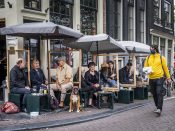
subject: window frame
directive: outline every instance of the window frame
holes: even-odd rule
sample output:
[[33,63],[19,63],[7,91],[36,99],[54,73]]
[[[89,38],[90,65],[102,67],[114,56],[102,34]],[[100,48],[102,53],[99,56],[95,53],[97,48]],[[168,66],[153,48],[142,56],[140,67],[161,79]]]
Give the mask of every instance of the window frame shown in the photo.
[[[71,27],[72,29],[73,25],[73,3],[72,3],[65,1],[61,1],[53,0],[51,1],[50,2],[50,21],[57,24],[63,25],[69,27]],[[65,6],[69,6],[69,9],[68,7],[63,9],[65,9],[64,11],[66,12],[62,13],[61,10],[62,8],[60,7],[67,7]]]
[[0,8],[5,8],[5,0],[0,0]]
[[[128,6],[128,40],[134,40],[134,7],[132,6]],[[132,16],[129,15],[132,13]],[[132,11],[131,12],[131,10],[132,10]],[[130,23],[131,22],[133,23]]]
[[[144,43],[145,29],[145,12],[146,11],[142,10],[140,12],[140,28],[141,38],[141,42]],[[143,16],[142,17],[142,15],[143,15]],[[142,18],[143,18],[143,19],[142,20]],[[143,37],[143,38],[142,39],[142,37]]]
[[[166,28],[170,28],[170,30],[172,26],[171,23],[171,3],[165,0],[164,1],[164,11],[166,19],[165,20],[165,26]],[[165,6],[166,3],[168,6],[168,11],[166,11]],[[168,15],[168,20],[167,18]]]
[[[81,25],[80,23],[81,27],[81,32],[85,34],[92,35],[96,34],[97,32],[97,18],[98,4],[98,0],[93,0],[97,2],[96,3],[95,7],[89,6],[85,4],[82,4],[82,1],[86,1],[87,2],[86,0],[80,0],[80,17]],[[91,15],[88,14],[92,13],[91,14]],[[87,13],[82,13],[85,12]],[[85,15],[86,14],[88,15]],[[92,17],[93,16],[95,17]]]
[[[154,7],[153,12],[154,24],[158,25],[162,25],[161,14],[161,0],[153,0],[153,9]],[[159,11],[157,12],[158,14],[157,16],[156,14],[156,9]],[[157,3],[154,2],[158,1],[157,2]]]
[[[42,0],[24,0],[24,7],[25,9],[35,10],[35,11],[42,11]],[[33,5],[34,3],[32,3],[32,2],[36,2],[35,4],[36,4],[36,8],[33,7]],[[38,4],[38,7],[37,7],[37,4]],[[26,5],[28,3],[28,5]],[[30,2],[31,2],[31,3]],[[31,4],[31,5],[30,5]],[[30,6],[31,6],[31,7]]]

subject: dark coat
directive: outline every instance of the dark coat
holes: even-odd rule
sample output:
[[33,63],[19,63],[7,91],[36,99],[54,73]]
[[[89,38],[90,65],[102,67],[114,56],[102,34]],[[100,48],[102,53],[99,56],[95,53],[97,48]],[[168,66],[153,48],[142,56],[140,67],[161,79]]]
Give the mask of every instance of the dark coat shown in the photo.
[[46,79],[44,74],[42,70],[40,69],[38,69],[39,75],[38,74],[36,70],[34,69],[33,68],[30,72],[31,81],[31,85],[34,86],[38,86],[42,84],[45,84]]
[[108,81],[108,70],[102,69],[100,73],[100,77],[102,82],[107,83]]
[[87,85],[92,86],[95,84],[99,84],[99,74],[96,70],[95,73],[95,75],[90,74],[90,71],[87,71],[85,74],[85,80],[87,84]]
[[129,69],[128,71],[126,66],[124,67],[123,68],[119,70],[119,82],[122,83],[129,84]]
[[16,65],[11,69],[10,74],[10,88],[15,88],[13,87],[20,88],[26,88],[24,87],[29,85],[26,73],[25,73],[24,69],[21,69]]

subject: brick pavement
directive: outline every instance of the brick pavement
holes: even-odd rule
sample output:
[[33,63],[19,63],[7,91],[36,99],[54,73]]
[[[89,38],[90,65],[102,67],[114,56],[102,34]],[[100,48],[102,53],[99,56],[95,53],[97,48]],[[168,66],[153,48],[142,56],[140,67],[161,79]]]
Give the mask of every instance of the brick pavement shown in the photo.
[[59,130],[64,131],[109,131],[175,131],[175,106],[175,99],[173,99],[164,102],[164,106],[162,114],[160,117],[158,117],[153,113],[154,105],[153,103],[146,104],[145,106],[141,107],[131,110],[118,114],[113,115],[109,117],[102,119],[96,120],[89,122],[79,124],[55,128],[47,129],[47,131],[55,131]]
[[[107,108],[103,108],[99,110],[100,109],[90,108],[84,108],[86,109],[82,112],[78,113],[74,112],[70,113],[67,111],[62,112],[58,113],[52,112],[53,113],[48,113],[41,115],[37,117],[32,118],[31,119],[29,115],[23,113],[18,119],[15,119],[15,117],[12,117],[7,120],[9,121],[0,121],[0,130],[5,128],[2,127],[6,127],[8,124],[8,127],[11,127],[19,125],[19,126],[32,124],[35,123],[41,123],[50,121],[67,120],[75,119],[81,117],[81,119],[85,116],[95,116],[97,114],[103,114],[103,112],[111,111],[111,110]],[[132,105],[141,104],[145,102],[147,102],[147,100],[143,101],[143,100],[141,101],[135,101],[134,103],[127,105],[129,104],[118,104],[120,103],[115,104],[114,109],[125,108],[127,108]],[[14,115],[19,115],[17,114],[16,114]],[[9,116],[11,116],[10,114]]]

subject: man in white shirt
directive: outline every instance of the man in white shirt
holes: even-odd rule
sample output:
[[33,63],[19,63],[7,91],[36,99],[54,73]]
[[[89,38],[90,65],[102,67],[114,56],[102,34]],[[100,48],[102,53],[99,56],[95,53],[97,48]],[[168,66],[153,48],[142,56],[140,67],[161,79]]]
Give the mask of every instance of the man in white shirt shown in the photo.
[[54,96],[54,91],[59,91],[57,90],[61,91],[61,95],[59,107],[64,107],[64,101],[66,96],[66,92],[71,89],[72,89],[73,85],[73,72],[71,67],[67,64],[66,63],[66,57],[63,56],[59,58],[58,61],[59,66],[58,67],[56,73],[56,84],[52,85],[51,84],[51,88],[50,92],[51,96]]

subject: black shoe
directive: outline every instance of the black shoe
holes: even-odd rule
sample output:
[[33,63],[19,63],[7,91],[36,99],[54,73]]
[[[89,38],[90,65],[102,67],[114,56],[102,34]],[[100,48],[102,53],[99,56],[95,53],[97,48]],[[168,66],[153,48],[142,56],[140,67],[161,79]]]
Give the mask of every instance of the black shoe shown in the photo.
[[21,112],[25,112],[26,113],[27,112],[26,108],[22,108],[21,111]]

